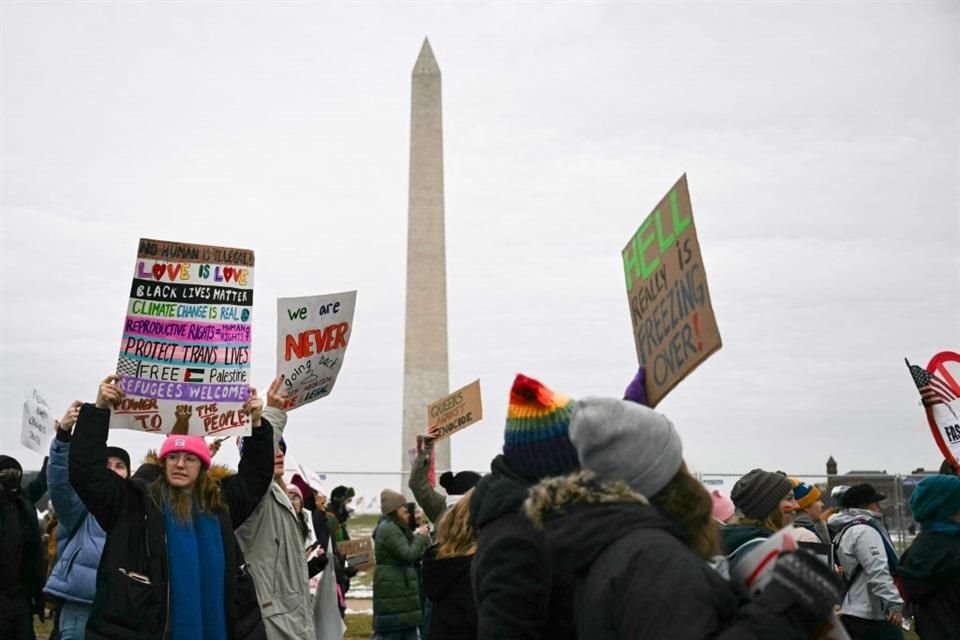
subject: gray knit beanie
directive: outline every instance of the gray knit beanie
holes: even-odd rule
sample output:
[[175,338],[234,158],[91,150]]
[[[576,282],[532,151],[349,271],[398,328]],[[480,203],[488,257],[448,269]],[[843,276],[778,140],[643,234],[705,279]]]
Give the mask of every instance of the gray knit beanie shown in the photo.
[[759,469],[753,469],[739,480],[735,484],[731,493],[731,499],[744,516],[760,521],[777,508],[781,500],[792,491],[793,486],[787,477],[779,473],[770,472]]
[[625,481],[631,488],[645,496],[653,496],[665,487],[679,470],[682,464],[682,446],[680,438],[672,423],[663,415],[639,404],[611,398],[587,398],[576,402],[570,424],[570,437],[577,451],[582,467],[594,473],[602,481]]

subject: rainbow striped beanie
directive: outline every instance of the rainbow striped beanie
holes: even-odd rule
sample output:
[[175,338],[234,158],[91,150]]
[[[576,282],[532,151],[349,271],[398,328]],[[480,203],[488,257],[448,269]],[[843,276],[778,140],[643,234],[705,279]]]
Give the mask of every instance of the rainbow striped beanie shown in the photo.
[[565,474],[578,468],[579,464],[577,453],[569,437],[568,430],[574,403],[569,397],[552,391],[537,380],[518,374],[511,389],[505,433],[504,456],[511,469],[522,476],[533,479]]

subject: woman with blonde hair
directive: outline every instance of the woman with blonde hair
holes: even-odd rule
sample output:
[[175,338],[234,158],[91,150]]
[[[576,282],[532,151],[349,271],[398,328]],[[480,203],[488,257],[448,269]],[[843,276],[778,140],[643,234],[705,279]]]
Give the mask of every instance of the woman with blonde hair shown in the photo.
[[452,506],[448,508],[437,524],[436,543],[424,557],[422,571],[424,591],[432,604],[429,632],[429,640],[452,640],[477,637],[477,611],[470,579],[471,562],[477,548],[476,534],[469,521],[471,489]]
[[742,515],[737,524],[725,527],[722,531],[724,549],[728,557],[731,570],[748,552],[788,524],[786,513],[798,510],[798,505],[793,496],[793,484],[784,474],[758,469],[753,469],[737,481],[731,493],[731,498]]

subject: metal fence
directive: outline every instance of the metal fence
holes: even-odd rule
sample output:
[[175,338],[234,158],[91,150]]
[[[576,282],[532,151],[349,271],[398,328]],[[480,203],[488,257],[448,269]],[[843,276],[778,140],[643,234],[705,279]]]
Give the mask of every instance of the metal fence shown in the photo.
[[[910,545],[918,529],[909,507],[909,500],[917,484],[929,474],[889,474],[855,473],[834,475],[816,474],[800,474],[793,477],[817,486],[822,494],[822,499],[826,507],[835,506],[830,494],[833,488],[839,485],[851,486],[855,484],[869,483],[887,497],[881,505],[886,526],[898,551],[902,552]],[[321,472],[324,479],[324,490],[328,492],[338,485],[355,487],[356,497],[352,506],[360,513],[373,512],[379,510],[379,491],[384,488],[399,489],[403,476],[402,472]],[[697,472],[697,477],[709,488],[719,488],[729,493],[737,480],[745,474],[741,473],[719,473]]]
[[[887,498],[881,503],[884,522],[898,552],[902,553],[912,542],[919,528],[914,520],[909,506],[910,498],[917,484],[930,474],[849,473],[832,475],[814,474],[793,476],[816,486],[821,490],[823,503],[827,508],[836,506],[830,494],[834,487],[868,483]],[[714,474],[703,472],[696,475],[709,488],[722,488],[729,493],[733,485],[743,474]]]

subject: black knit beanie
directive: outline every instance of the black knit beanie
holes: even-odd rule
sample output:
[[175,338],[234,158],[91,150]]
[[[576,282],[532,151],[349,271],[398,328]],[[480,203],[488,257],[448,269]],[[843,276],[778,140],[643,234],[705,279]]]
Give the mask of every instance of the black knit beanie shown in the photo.
[[116,457],[123,461],[128,471],[128,477],[132,474],[131,463],[129,454],[125,449],[113,446],[106,446],[106,457]]

